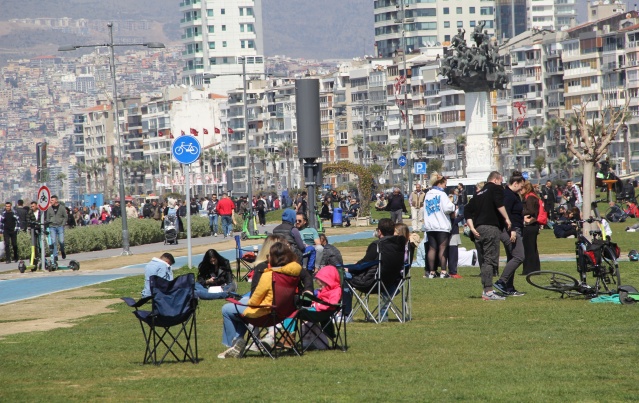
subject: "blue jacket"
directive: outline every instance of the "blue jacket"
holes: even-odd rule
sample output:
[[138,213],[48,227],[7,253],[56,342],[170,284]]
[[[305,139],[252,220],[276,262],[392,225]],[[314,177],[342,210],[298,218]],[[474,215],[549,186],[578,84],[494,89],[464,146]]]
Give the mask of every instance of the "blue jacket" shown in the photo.
[[155,275],[163,278],[170,281],[173,280],[173,275],[172,270],[168,263],[162,260],[157,258],[153,258],[145,267],[145,281],[144,288],[141,293],[143,297],[151,297],[150,282],[150,277]]

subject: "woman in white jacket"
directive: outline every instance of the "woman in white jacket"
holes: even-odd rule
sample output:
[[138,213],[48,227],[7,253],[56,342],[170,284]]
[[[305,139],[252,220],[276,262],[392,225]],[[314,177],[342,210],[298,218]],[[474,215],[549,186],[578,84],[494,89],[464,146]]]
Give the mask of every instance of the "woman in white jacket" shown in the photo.
[[438,258],[441,266],[440,278],[448,278],[446,249],[448,245],[451,228],[451,216],[455,211],[455,205],[448,197],[445,192],[447,182],[446,178],[438,174],[431,175],[431,182],[432,188],[427,192],[424,202],[424,222],[428,240],[426,253],[428,266],[430,270],[428,278],[435,278],[437,273],[436,268],[436,257]]

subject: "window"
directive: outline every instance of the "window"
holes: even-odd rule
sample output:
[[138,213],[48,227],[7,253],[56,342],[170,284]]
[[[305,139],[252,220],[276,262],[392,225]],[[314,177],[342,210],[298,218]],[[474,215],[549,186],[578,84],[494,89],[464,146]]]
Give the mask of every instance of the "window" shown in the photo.
[[221,15],[225,15],[225,10],[223,7],[221,10]]
[[223,47],[227,47],[227,41],[223,41],[222,44]]
[[463,21],[457,21],[457,28],[463,28]]
[[216,65],[216,58],[214,57],[212,58],[210,58],[209,61],[210,65]]
[[253,16],[253,8],[248,7],[247,9],[246,7],[246,12],[247,16]]
[[475,14],[475,7],[469,7],[469,13],[471,14]]
[[444,41],[446,42],[450,42],[450,35],[444,35]]
[[240,32],[244,32],[244,24],[240,24]]
[[448,7],[444,7],[443,10],[443,14],[447,15],[448,13],[449,15],[449,9]]
[[480,14],[483,15],[493,15],[493,7],[481,7],[480,10]]
[[471,20],[470,23],[470,27],[474,27],[476,26],[476,22],[475,20]]
[[223,30],[221,31],[226,31],[226,25],[222,25],[221,29]]
[[228,57],[223,57],[222,59],[222,63],[224,64],[228,64],[229,63],[228,61]]
[[209,17],[213,17],[214,15],[214,10],[210,9],[207,9],[207,16]]
[[215,42],[209,42],[209,49],[214,50],[215,48]]
[[448,21],[444,21],[444,28],[450,28],[450,22]]
[[214,26],[208,26],[208,33],[212,34],[216,31],[214,31]]
[[463,13],[462,8],[463,7],[456,7],[456,14],[461,14]]
[[240,16],[244,16],[244,10],[241,6],[239,9],[239,14]]

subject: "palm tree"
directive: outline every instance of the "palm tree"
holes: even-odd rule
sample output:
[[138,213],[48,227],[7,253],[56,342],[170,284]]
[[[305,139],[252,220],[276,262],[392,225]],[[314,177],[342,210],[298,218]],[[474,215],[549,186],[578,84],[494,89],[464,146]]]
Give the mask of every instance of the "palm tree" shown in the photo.
[[98,190],[98,176],[101,171],[100,167],[96,162],[92,162],[88,168],[93,176],[94,188],[97,193]]
[[387,144],[382,147],[380,151],[380,155],[385,158],[389,167],[389,186],[392,187],[393,185],[393,161],[394,155],[397,150],[397,144]]
[[493,129],[493,138],[498,157],[498,171],[503,173],[503,163],[501,143],[500,138],[506,133],[506,129],[502,126],[494,126]]
[[466,150],[467,138],[465,134],[461,134],[456,137],[457,149],[457,153],[458,151],[461,155],[462,169],[462,173],[463,177],[466,177],[467,161],[466,154]]
[[364,155],[363,154],[364,148],[363,150],[364,141],[363,136],[359,135],[358,135],[352,138],[353,143],[352,144],[356,149],[358,153],[360,166],[364,166],[363,159]]
[[255,185],[257,172],[256,169],[255,158],[256,160],[257,156],[259,150],[257,149],[250,149],[249,152],[250,165],[250,169],[252,169],[252,174],[251,183],[249,184],[254,191],[256,187]]
[[554,160],[553,165],[555,169],[559,175],[568,171],[570,167],[570,162],[566,154],[561,154]]
[[280,160],[280,156],[276,153],[272,153],[268,155],[268,159],[271,164],[272,170],[272,175],[276,182],[280,180],[279,176],[279,172],[277,170],[277,164],[278,164]]
[[555,143],[555,149],[554,156],[556,159],[559,155],[560,145],[561,123],[559,119],[555,118],[550,118],[552,119],[547,120],[544,126],[545,130],[550,133]]
[[[73,167],[77,173],[77,177],[78,181],[77,180],[76,185],[78,185],[82,183],[83,182],[82,178],[82,174],[86,172],[87,167],[85,163],[80,162],[76,162]],[[82,190],[86,190],[86,181],[85,181],[84,185]]]
[[293,143],[289,141],[286,141],[281,143],[281,147],[280,148],[284,154],[286,160],[287,170],[287,188],[292,188],[291,179],[291,170],[290,159],[293,151],[293,147],[294,147]]
[[443,144],[443,140],[442,137],[438,136],[435,136],[431,141],[432,144],[435,148],[435,153],[440,156],[441,155],[440,150]]
[[324,149],[325,157],[325,162],[329,162],[330,156],[329,150],[333,145],[332,141],[330,139],[326,138],[322,139],[321,140],[321,144],[323,151]]
[[97,159],[96,163],[99,169],[99,174],[103,175],[102,176],[103,182],[103,194],[106,196],[108,184],[107,166],[110,160],[106,157],[101,157]]
[[411,150],[417,154],[417,158],[421,160],[423,158],[423,154],[424,150],[427,146],[427,143],[423,140],[425,139],[417,138],[411,142]]
[[64,198],[63,194],[64,182],[67,178],[67,175],[63,173],[59,173],[56,177],[56,181],[57,179],[60,183],[60,196]]
[[535,149],[535,158],[539,156],[539,148],[544,142],[545,137],[544,129],[540,126],[533,126],[526,129],[525,133],[526,137],[532,141]]
[[262,183],[263,189],[266,184],[266,180],[267,176],[266,174],[267,168],[267,161],[269,153],[264,149],[259,149],[256,155],[260,162],[262,167]]

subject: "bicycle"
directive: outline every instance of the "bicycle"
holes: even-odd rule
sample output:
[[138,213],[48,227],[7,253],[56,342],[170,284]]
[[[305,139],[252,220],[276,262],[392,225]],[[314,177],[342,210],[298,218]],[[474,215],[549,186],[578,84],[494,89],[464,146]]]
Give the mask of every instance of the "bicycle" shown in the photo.
[[[539,289],[561,293],[561,297],[584,296],[588,298],[595,298],[601,293],[612,294],[616,292],[621,283],[617,260],[620,255],[619,247],[607,237],[603,238],[601,230],[593,230],[588,232],[593,238],[592,243],[583,234],[583,223],[601,222],[601,218],[592,218],[585,220],[572,220],[577,226],[578,235],[575,242],[575,249],[577,268],[579,275],[579,280],[566,273],[553,271],[537,271],[527,275],[526,282]],[[587,284],[588,271],[596,279],[593,287]]]
[[198,151],[197,147],[192,144],[186,144],[184,143],[179,146],[175,148],[175,153],[176,155],[180,155],[184,152],[194,155],[198,153]]

